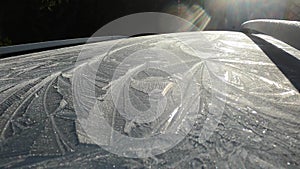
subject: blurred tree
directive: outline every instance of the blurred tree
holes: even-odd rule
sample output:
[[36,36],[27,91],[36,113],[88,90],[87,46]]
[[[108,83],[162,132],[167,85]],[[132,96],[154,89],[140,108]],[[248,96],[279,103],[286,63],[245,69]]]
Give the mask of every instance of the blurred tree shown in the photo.
[[[141,12],[165,12],[173,14],[178,14],[178,0],[115,0],[111,1],[95,0],[22,0],[0,0],[0,38],[0,45],[6,45],[27,43],[43,41],[85,37],[89,37],[102,26],[111,21],[120,17],[134,13]],[[180,5],[184,6],[188,9],[195,5],[203,6],[207,12],[212,16],[212,22],[210,23],[210,27],[216,29],[223,29],[230,30],[232,24],[228,20],[229,26],[226,27],[226,15],[225,10],[232,11],[236,11],[245,12],[236,7],[232,7],[228,10],[224,4],[228,4],[229,0],[180,0]],[[288,0],[283,3],[289,3],[289,7],[287,8],[286,15],[283,19],[298,20],[300,19],[300,9],[299,4],[300,0]],[[261,11],[259,7],[254,7],[259,11]],[[276,0],[267,0],[271,2]]]
[[52,9],[60,5],[65,2],[69,2],[69,0],[41,0],[40,10],[41,9],[46,9],[50,11],[54,10]]
[[12,41],[9,39],[8,38],[4,38],[0,37],[0,46],[5,46],[12,45]]
[[[120,17],[134,13],[141,12],[157,12],[162,11],[163,7],[170,1],[160,0],[120,0],[112,1],[90,0],[28,0],[24,1],[16,0],[0,0],[0,36],[10,40],[14,44],[30,43],[35,42],[73,38],[86,37],[90,36],[102,26],[111,21]],[[6,45],[10,43],[1,43],[0,45]]]

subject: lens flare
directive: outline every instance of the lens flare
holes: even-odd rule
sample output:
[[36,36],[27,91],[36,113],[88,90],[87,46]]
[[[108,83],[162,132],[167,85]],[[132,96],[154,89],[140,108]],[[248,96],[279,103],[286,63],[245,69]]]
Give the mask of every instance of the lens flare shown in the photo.
[[242,23],[249,20],[258,19],[287,19],[286,14],[288,10],[287,9],[288,5],[290,4],[291,0],[286,1],[280,0],[210,0],[204,2],[204,8],[208,14],[212,17],[212,21],[208,27],[208,29],[216,29],[221,30],[219,29],[234,30],[239,30]]
[[[200,31],[204,30],[209,23],[211,19],[211,18],[202,7],[198,5],[194,5],[190,6],[183,4],[179,3],[176,5],[172,5],[165,9],[164,11],[178,16],[190,22],[196,26],[197,26],[199,31]],[[189,31],[188,29],[184,28],[185,30],[182,31]]]

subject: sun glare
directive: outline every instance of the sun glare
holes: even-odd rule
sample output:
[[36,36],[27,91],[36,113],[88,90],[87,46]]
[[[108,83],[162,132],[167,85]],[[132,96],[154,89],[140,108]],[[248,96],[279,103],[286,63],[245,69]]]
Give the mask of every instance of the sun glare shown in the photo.
[[[194,5],[190,6],[183,4],[178,4],[177,6],[173,5],[168,7],[166,10],[167,13],[175,14],[184,19],[188,21],[194,25],[197,26],[199,31],[201,31],[205,29],[209,23],[211,19],[211,18],[202,7],[198,5]],[[189,31],[188,28],[183,28],[187,30],[181,30],[184,31]]]

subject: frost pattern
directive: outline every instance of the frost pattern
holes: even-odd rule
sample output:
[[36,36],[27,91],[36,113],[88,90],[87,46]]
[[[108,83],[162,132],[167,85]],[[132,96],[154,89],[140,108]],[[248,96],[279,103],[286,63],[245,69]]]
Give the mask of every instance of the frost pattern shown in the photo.
[[[151,158],[138,159],[122,158],[108,152],[92,142],[76,121],[77,117],[74,110],[73,98],[71,89],[73,72],[85,68],[84,64],[92,64],[94,60],[104,58],[101,54],[111,42],[105,42],[85,45],[83,50],[90,52],[90,56],[80,61],[81,66],[75,66],[76,58],[83,46],[71,47],[19,56],[0,60],[0,167],[37,167],[44,168],[49,167],[60,168],[145,168],[210,168],[214,167],[223,168],[299,168],[300,150],[299,125],[300,99],[299,93],[288,80],[264,53],[246,36],[240,33],[220,32],[205,32],[203,33],[193,33],[173,34],[195,50],[194,53],[202,53],[191,58],[187,58],[187,65],[199,64],[197,80],[201,87],[201,95],[205,98],[200,100],[199,107],[199,115],[190,132],[181,142],[169,151]],[[115,66],[121,61],[117,58],[113,60],[107,59],[97,72],[97,81],[96,93],[97,97],[104,96],[109,88],[104,88],[110,84]],[[119,115],[113,130],[135,137],[142,137],[138,134],[145,134],[149,126],[137,126],[128,123],[125,129],[126,123]],[[131,94],[140,98],[145,98],[142,109],[146,109],[149,105],[146,94],[143,97],[143,91],[152,86],[146,81],[140,81],[143,76],[132,80]],[[212,118],[211,120],[218,119],[216,128],[208,128],[204,125],[208,117],[215,117],[209,113],[210,106],[217,106],[225,102],[225,110],[221,118]],[[206,78],[208,74],[226,84],[226,93],[219,88],[215,88]],[[299,59],[300,52],[278,41],[272,40],[276,43]],[[203,130],[213,130],[213,134],[205,141],[199,139]],[[212,90],[217,93],[216,97],[218,101],[216,105],[210,104],[209,99]],[[144,37],[125,40],[128,45],[145,41]],[[86,112],[91,103],[81,106],[82,112]],[[82,83],[88,83],[89,73],[85,79],[77,79]],[[152,40],[159,39],[161,36],[152,36]],[[127,52],[120,50],[119,57]],[[184,47],[179,50],[189,53]],[[181,69],[179,65],[170,65],[176,68]],[[105,96],[98,101],[106,101]],[[206,36],[205,42],[200,38]],[[112,115],[107,113],[108,120]]]

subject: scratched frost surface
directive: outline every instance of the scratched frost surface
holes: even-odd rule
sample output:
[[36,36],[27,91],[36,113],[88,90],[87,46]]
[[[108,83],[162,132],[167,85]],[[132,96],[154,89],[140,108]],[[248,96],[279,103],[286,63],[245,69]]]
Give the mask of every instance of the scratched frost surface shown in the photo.
[[[74,72],[89,69],[85,64],[91,64],[98,59],[103,59],[99,69],[90,71],[97,71],[96,84],[96,95],[100,97],[98,101],[105,105],[104,113],[109,121],[116,120],[112,129],[132,137],[144,137],[154,129],[159,131],[164,130],[154,125],[134,126],[119,114],[117,118],[113,117],[113,105],[106,94],[111,86],[121,84],[112,82],[112,76],[117,66],[131,50],[143,49],[143,42],[148,41],[155,43],[163,42],[161,36],[153,36],[127,39],[114,46],[111,54],[104,54],[112,42],[105,42],[59,49],[19,56],[0,60],[0,167],[67,168],[141,168],[145,167],[162,168],[298,168],[300,157],[300,96],[298,91],[276,66],[252,40],[242,33],[220,32],[204,32],[202,33],[189,33],[173,34],[177,38],[185,43],[189,48],[179,47],[166,41],[176,53],[186,59],[185,65],[198,71],[195,77],[201,96],[197,118],[195,123],[191,124],[192,129],[184,139],[172,149],[162,154],[150,158],[140,159],[119,157],[105,150],[91,140],[78,123],[78,116],[75,112],[73,100],[72,83]],[[133,104],[140,109],[148,109],[151,100],[144,94],[154,86],[158,88],[165,88],[168,79],[166,73],[162,71],[149,69],[131,79],[130,92]],[[216,118],[218,124],[211,131],[212,135],[206,140],[199,140],[200,131],[208,130],[204,125],[210,115],[209,108],[213,96],[212,91],[218,95],[218,103],[223,103],[224,109],[221,117]],[[265,37],[271,42],[300,59],[300,52],[288,46],[269,37]],[[87,57],[75,63],[79,54],[82,49],[88,53]],[[167,69],[175,69],[181,71],[180,65],[173,64]],[[87,106],[93,103],[82,103],[83,117]],[[90,83],[85,78],[79,78],[80,83]],[[208,77],[213,78],[215,83],[209,82]],[[175,100],[172,104],[181,104]],[[220,88],[222,82],[226,87]],[[146,59],[141,56],[141,60]],[[193,52],[189,51],[192,47]]]

